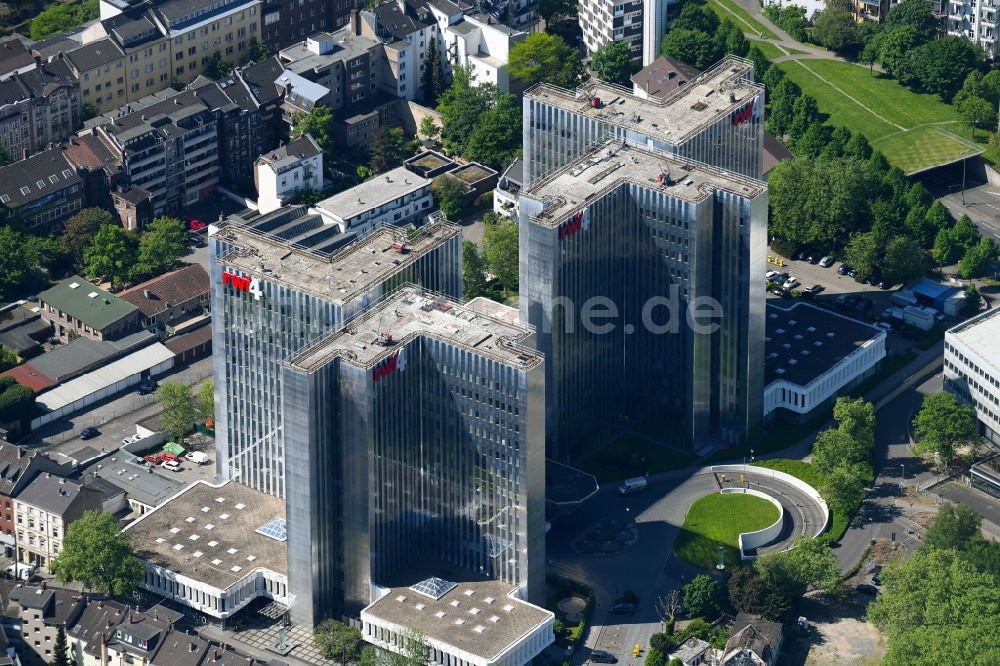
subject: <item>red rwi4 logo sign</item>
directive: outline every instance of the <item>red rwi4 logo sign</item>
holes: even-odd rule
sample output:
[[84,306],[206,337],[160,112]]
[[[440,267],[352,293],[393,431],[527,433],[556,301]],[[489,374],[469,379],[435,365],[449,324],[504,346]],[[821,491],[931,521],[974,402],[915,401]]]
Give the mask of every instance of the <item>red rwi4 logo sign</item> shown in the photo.
[[226,271],[222,273],[223,285],[230,285],[234,288],[254,295],[255,300],[259,300],[262,294],[257,278],[240,276]]
[[586,210],[582,210],[572,216],[562,223],[559,228],[559,237],[560,241],[570,238],[585,226],[585,218]]
[[754,107],[754,102],[750,101],[743,107],[733,112],[731,119],[733,126],[739,126],[748,122],[752,119]]
[[390,355],[389,357],[373,370],[373,378],[377,383],[381,379],[390,375],[397,370],[399,362],[398,352]]

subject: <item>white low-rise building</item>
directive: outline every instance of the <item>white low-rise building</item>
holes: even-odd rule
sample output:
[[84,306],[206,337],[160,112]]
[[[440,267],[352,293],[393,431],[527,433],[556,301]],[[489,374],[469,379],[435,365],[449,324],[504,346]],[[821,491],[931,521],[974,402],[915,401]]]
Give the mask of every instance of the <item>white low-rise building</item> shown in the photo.
[[125,527],[131,536],[137,555],[145,561],[146,569],[142,587],[214,618],[225,619],[261,596],[288,605],[285,509],[283,501],[232,481],[217,485],[198,480],[183,491]]
[[417,632],[430,648],[429,664],[445,666],[522,666],[529,663],[554,641],[554,613],[519,599],[516,590],[508,584],[494,580],[454,582],[432,576],[407,587],[382,588],[378,599],[360,612],[364,640],[394,652],[405,652],[407,638]]
[[323,158],[322,151],[311,136],[307,134],[261,156],[255,162],[254,178],[258,194],[257,208],[261,214],[266,214],[294,201],[300,192],[307,189],[321,191],[323,187]]
[[522,158],[517,158],[501,175],[494,191],[493,204],[494,212],[499,215],[503,215],[518,220],[519,202],[519,194],[523,184],[523,162]]
[[980,433],[993,444],[1000,445],[1000,315],[1000,309],[992,308],[948,330],[945,335],[944,346],[944,389],[975,408]]
[[410,223],[422,223],[431,212],[433,203],[431,188],[432,181],[424,178],[403,167],[399,167],[319,202],[309,212],[322,216],[323,224],[336,224],[342,232],[365,233],[384,224],[404,226]]
[[769,420],[780,410],[798,420],[805,420],[818,408],[832,403],[838,395],[869,377],[886,354],[885,344],[886,332],[874,326],[810,304],[800,302],[787,309],[769,303],[766,308],[764,417]]

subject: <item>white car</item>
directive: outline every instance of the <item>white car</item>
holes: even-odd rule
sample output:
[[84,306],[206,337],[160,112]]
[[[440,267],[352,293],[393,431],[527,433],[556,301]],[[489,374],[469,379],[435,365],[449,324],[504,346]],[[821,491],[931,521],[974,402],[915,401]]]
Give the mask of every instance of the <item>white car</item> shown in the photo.
[[875,322],[874,326],[882,329],[888,332],[893,331],[893,327],[890,323],[886,322]]
[[824,256],[819,260],[819,265],[824,268],[832,266],[835,260],[832,256]]
[[768,271],[765,275],[765,277],[768,281],[772,281],[780,274],[778,271],[770,270],[772,271]]
[[781,285],[785,289],[793,289],[800,284],[798,280],[794,277],[790,277]]
[[170,471],[177,472],[181,470],[181,466],[179,462],[175,460],[168,460],[162,463],[162,467]]

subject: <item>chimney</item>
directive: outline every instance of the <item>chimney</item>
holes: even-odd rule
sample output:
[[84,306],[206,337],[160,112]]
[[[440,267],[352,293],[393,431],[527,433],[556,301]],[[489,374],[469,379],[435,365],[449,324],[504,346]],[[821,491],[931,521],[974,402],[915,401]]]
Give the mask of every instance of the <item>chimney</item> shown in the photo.
[[148,288],[144,288],[143,293],[143,294],[146,299],[150,299],[151,297],[151,293]]
[[154,620],[158,620],[158,610],[154,608]]

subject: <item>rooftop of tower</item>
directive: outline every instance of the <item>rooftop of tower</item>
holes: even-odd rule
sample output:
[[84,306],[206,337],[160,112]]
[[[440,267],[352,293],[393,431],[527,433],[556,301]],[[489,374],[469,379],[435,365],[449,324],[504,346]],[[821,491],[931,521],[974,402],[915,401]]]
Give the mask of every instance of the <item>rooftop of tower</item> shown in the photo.
[[[278,228],[262,223],[249,226],[232,221],[224,222],[213,236],[235,247],[216,260],[226,268],[273,283],[281,284],[337,304],[349,302],[365,291],[461,233],[460,229],[442,217],[432,221],[413,232],[391,226],[383,226],[362,237],[352,232],[342,234],[332,225],[315,226],[308,224],[313,215],[304,214],[285,220]],[[329,251],[323,251],[307,237],[325,235],[323,242]],[[339,244],[334,244],[330,238],[340,238]]]
[[550,226],[561,224],[568,216],[581,210],[586,204],[627,181],[645,187],[666,193],[675,198],[692,202],[699,202],[709,197],[714,189],[723,190],[751,199],[766,191],[766,184],[754,179],[686,159],[648,151],[614,141],[610,141],[582,155],[570,163],[522,191],[521,196],[543,202],[543,211],[532,219],[536,222]]
[[290,359],[287,364],[306,372],[311,372],[338,356],[351,365],[367,368],[373,367],[397,351],[416,336],[432,337],[526,371],[542,362],[542,354],[519,344],[532,333],[530,327],[512,323],[508,317],[498,317],[496,312],[472,303],[463,305],[440,294],[411,285],[404,285],[375,305],[345,323],[344,327],[325,336]]
[[[688,83],[659,98],[643,99],[634,95],[630,89],[594,79],[572,91],[549,84],[538,84],[526,91],[525,97],[542,101],[550,105],[653,136],[659,136],[673,144],[684,141],[722,116],[742,107],[764,91],[763,86],[746,79],[753,76],[753,64],[749,61],[730,56],[699,75]],[[597,97],[602,101],[598,107],[592,106],[591,101]]]

